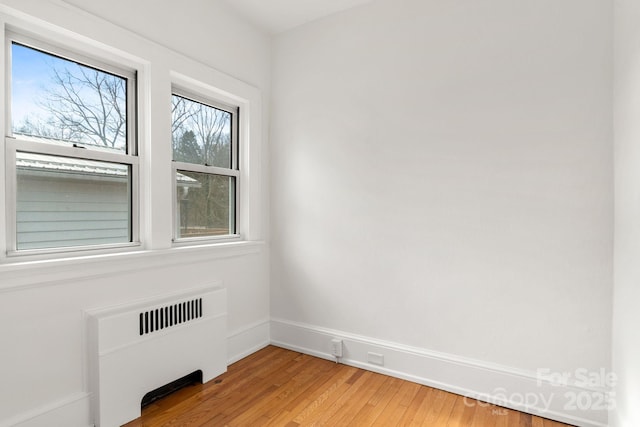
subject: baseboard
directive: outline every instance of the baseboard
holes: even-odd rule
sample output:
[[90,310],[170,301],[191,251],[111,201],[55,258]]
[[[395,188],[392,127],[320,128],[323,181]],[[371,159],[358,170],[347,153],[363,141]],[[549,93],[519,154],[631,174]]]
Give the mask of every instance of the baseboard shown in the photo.
[[250,325],[240,330],[234,332],[228,335],[227,346],[227,364],[229,365],[269,345],[270,341],[269,335],[270,333],[270,324],[269,320],[264,320]]
[[90,406],[90,394],[86,393],[78,393],[56,402],[48,404],[7,420],[0,421],[0,427],[37,427],[70,426],[87,427],[92,426],[89,410]]
[[[344,364],[404,379],[483,401],[581,427],[606,427],[608,415],[607,409],[595,410],[584,402],[588,397],[589,402],[607,402],[608,391],[600,388],[580,387],[575,384],[553,382],[547,379],[540,379],[536,373],[403,345],[280,319],[271,319],[271,344],[330,360],[335,360],[330,351],[330,338],[339,338],[343,340],[343,356],[339,361]],[[384,355],[384,365],[379,365],[368,363],[368,352]],[[572,403],[572,397],[578,396],[579,400],[577,404]],[[475,404],[470,399],[469,404]]]

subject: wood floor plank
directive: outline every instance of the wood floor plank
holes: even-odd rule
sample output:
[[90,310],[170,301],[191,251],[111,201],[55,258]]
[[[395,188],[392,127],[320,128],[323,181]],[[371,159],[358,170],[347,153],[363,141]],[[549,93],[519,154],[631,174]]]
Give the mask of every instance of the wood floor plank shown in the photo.
[[403,417],[409,405],[421,387],[420,385],[406,381],[402,381],[400,388],[395,398],[391,400],[382,413],[381,412],[371,426],[382,427],[393,425]]
[[271,414],[268,425],[279,426],[288,419],[290,419],[297,423],[311,423],[317,413],[320,415],[327,413],[323,408],[328,406],[329,407],[352,385],[349,383],[355,375],[360,373],[357,369],[340,365],[340,367],[336,367],[337,374],[330,379],[319,386],[316,391],[311,393],[307,396],[285,402],[285,406],[281,410]]
[[532,418],[532,427],[544,427],[544,421],[542,418],[535,416],[533,417]]
[[242,426],[259,427],[264,426],[291,427],[324,426],[423,426],[448,427],[567,427],[567,425],[516,411],[487,404],[436,389],[321,359],[272,346],[269,346],[229,366],[227,372],[206,384],[189,386],[151,404],[143,410],[142,417],[127,424],[123,427],[191,427]]
[[408,420],[408,426],[414,427],[420,427],[427,416],[432,409],[434,404],[438,401],[440,391],[432,388],[428,388],[428,390],[414,414],[411,420]]
[[471,427],[491,427],[495,424],[495,420],[491,416],[491,408],[487,403],[483,402],[479,402],[476,406],[473,419],[469,425]]
[[501,407],[497,407],[497,408],[495,413],[497,417],[495,425],[495,427],[509,427],[508,420],[509,422],[508,415],[510,410],[506,408]]
[[447,421],[443,426],[450,427],[465,427],[465,425],[461,423],[466,410],[468,410],[467,399],[461,396],[454,395],[455,397],[453,408]]
[[342,405],[337,409],[332,417],[328,418],[325,425],[334,426],[345,426],[350,425],[358,409],[362,407],[373,395],[376,391],[384,382],[386,377],[380,374],[368,372],[361,377],[365,380],[359,388],[357,394],[354,390],[349,399],[342,400]]
[[347,377],[340,377],[338,381],[340,384],[335,387],[329,387],[333,392],[318,408],[329,403],[332,410],[324,411],[320,412],[312,424],[311,418],[317,412],[314,410],[309,413],[302,414],[310,404],[312,400],[300,399],[292,402],[286,408],[285,412],[280,414],[272,419],[268,425],[277,426],[282,425],[283,420],[290,419],[295,420],[300,417],[305,417],[304,422],[311,425],[321,424],[322,417],[333,415],[333,408],[340,405],[339,403],[352,388],[361,386],[358,382],[363,376],[361,371],[357,370],[349,370]]
[[563,427],[567,425],[556,421],[555,421],[547,419],[543,419],[543,423],[544,427]]
[[459,426],[463,427],[467,427],[471,425],[474,419],[476,410],[479,407],[478,402],[472,399],[462,398],[465,408],[462,414],[460,421]]
[[401,380],[387,376],[387,380],[365,405],[358,411],[353,420],[356,425],[371,426],[379,416],[387,407],[392,400],[396,398],[402,384]]
[[432,411],[425,421],[423,422],[423,426],[445,426],[450,418],[454,408],[457,398],[458,397],[454,394],[446,392],[442,392],[444,395],[443,401],[438,411]]
[[307,399],[326,386],[327,378],[317,373],[326,372],[328,366],[331,366],[330,362],[315,358],[314,363],[309,363],[304,370],[287,372],[290,377],[293,373],[299,379],[295,382],[291,381],[287,384],[282,384],[278,394],[272,399],[264,400],[239,416],[234,419],[230,426],[239,425],[239,426],[254,425],[258,422],[256,418],[264,416],[268,420],[273,416],[296,402]]
[[412,401],[407,405],[407,409],[399,420],[398,425],[408,426],[412,424],[415,416],[419,411],[423,403],[433,389],[426,387],[421,387],[415,395]]
[[521,413],[520,415],[521,423],[522,427],[532,427],[532,415],[528,414],[525,414]]
[[[159,426],[172,425],[198,426],[205,424],[211,420],[224,418],[225,414],[215,411],[211,403],[216,402],[221,406],[228,402],[238,405],[242,402],[236,397],[244,395],[249,390],[255,394],[259,392],[258,386],[261,382],[261,377],[269,373],[277,372],[282,368],[290,366],[299,355],[282,349],[270,352],[264,363],[257,359],[248,364],[244,365],[244,369],[228,372],[216,378],[211,386],[206,388],[200,395],[194,396],[198,407],[190,410],[194,403],[191,399],[187,399],[157,417]],[[255,374],[251,376],[245,375],[248,369]]]

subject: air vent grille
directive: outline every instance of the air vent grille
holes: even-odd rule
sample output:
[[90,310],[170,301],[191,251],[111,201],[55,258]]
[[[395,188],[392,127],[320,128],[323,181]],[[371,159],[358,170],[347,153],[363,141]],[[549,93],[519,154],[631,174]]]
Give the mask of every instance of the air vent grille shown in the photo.
[[139,313],[139,333],[141,336],[185,323],[203,317],[202,302],[202,298],[198,298],[191,300],[177,303]]

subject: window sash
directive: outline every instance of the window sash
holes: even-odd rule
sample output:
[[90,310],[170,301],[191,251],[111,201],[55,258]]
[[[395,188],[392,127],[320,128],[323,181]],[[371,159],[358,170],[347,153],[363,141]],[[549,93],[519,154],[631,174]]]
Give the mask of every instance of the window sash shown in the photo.
[[[202,104],[231,114],[231,165],[230,170],[238,170],[239,168],[239,125],[239,108],[217,101],[211,99],[180,87],[172,86],[172,95],[184,98],[187,100]],[[188,163],[194,166],[198,164]]]
[[[91,152],[85,149],[70,147],[58,146],[30,141],[24,141],[11,137],[5,137],[6,200],[7,256],[47,254],[129,247],[140,245],[139,202],[139,158],[123,154],[97,151]],[[17,249],[17,211],[18,203],[17,172],[16,161],[18,152],[30,153],[85,160],[126,165],[130,168],[130,187],[129,214],[131,241],[111,244],[100,244],[81,246],[61,246],[38,249]]]
[[[126,79],[126,154],[133,156],[138,155],[136,119],[137,111],[137,73],[80,53],[19,33],[11,31],[6,31],[5,39],[5,125],[7,136],[13,136],[12,119],[12,46],[14,42],[50,55],[78,63],[86,67],[111,74]],[[19,135],[14,136],[19,139]]]
[[[240,173],[236,170],[178,162],[173,162],[172,173],[172,191],[173,227],[172,240],[174,243],[187,242],[204,242],[213,240],[234,239],[242,238],[239,232],[239,225],[240,199],[239,195],[241,186],[240,181]],[[235,232],[225,235],[215,235],[196,237],[179,237],[179,231],[180,227],[178,214],[179,202],[177,191],[178,184],[177,175],[180,171],[191,172],[234,178],[235,179],[233,204],[230,208],[234,217],[233,221]]]
[[[227,239],[237,237],[237,214],[236,209],[237,187],[237,178],[229,175],[222,175],[210,173],[195,172],[182,169],[178,169],[174,173],[176,184],[174,188],[176,203],[174,209],[175,218],[174,241],[184,241],[203,240],[215,238],[219,239],[223,238]],[[228,209],[225,213],[226,218],[223,218],[223,223],[215,225],[209,222],[213,219],[216,223],[214,217],[205,218],[203,223],[202,217],[194,222],[192,217],[196,217],[204,213],[201,211],[195,211],[189,208],[183,212],[182,209],[182,196],[178,195],[180,187],[187,187],[187,191],[190,189],[188,184],[178,184],[178,173],[187,176],[194,173],[200,175],[197,179],[198,183],[205,184],[199,178],[205,178],[209,180],[208,185],[215,185],[216,181],[219,183],[218,179],[222,178],[227,185]],[[215,229],[221,225],[226,226],[227,233],[223,234],[212,233],[199,236],[190,235],[181,237],[182,227],[181,223],[183,219],[187,220],[191,217],[191,228],[195,230],[199,228],[207,229],[207,232]],[[189,205],[194,199],[187,197],[184,201]],[[197,192],[198,188],[188,191],[190,195],[193,191]],[[181,215],[191,213],[184,218]]]
[[199,165],[190,163],[180,162],[175,162],[174,160],[173,164],[174,170],[182,170],[194,172],[227,176],[239,178],[240,174],[239,170],[230,169],[211,166]]

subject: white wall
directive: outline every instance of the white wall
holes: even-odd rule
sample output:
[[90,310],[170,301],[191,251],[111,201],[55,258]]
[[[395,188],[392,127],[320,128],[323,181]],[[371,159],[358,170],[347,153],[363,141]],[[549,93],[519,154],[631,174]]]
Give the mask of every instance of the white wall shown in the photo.
[[194,58],[216,69],[259,88],[264,91],[268,91],[270,86],[270,67],[271,45],[269,37],[249,24],[222,0],[183,0],[177,2],[150,0],[118,0],[102,1],[66,0],[66,2],[88,11],[131,31],[189,57]]
[[[250,27],[220,2],[198,1],[176,3],[168,1],[144,1],[74,2],[93,13],[87,13],[60,0],[1,0],[0,5],[2,15],[61,35],[71,40],[81,40],[140,64],[141,101],[146,113],[140,116],[142,161],[143,225],[144,252],[55,261],[27,262],[6,258],[0,266],[0,390],[0,426],[88,426],[90,421],[83,311],[198,286],[219,280],[226,286],[228,294],[229,359],[234,360],[268,343],[269,295],[269,250],[264,240],[269,216],[266,207],[266,157],[261,154],[260,138],[268,132],[260,117],[265,115],[270,81],[269,37]],[[250,212],[243,214],[250,223],[249,242],[208,247],[171,249],[171,178],[169,129],[171,76],[190,77],[226,91],[249,103],[252,141],[247,168],[252,174],[246,198],[251,204]],[[0,203],[4,212],[4,195]]]
[[640,3],[634,0],[615,0],[615,7],[615,162],[615,272],[613,338],[613,368],[618,376],[618,384],[616,388],[617,410],[612,413],[611,425],[622,427],[640,425],[640,328],[640,312],[637,307],[640,296],[640,201],[638,197],[640,190],[640,69]]
[[[272,256],[271,313],[283,326],[319,331],[328,330],[425,350],[533,373],[539,368],[573,373],[577,367],[593,371],[610,366],[612,270],[612,4],[599,0],[550,0],[515,2],[509,0],[455,1],[379,0],[276,36],[274,51],[271,154]],[[305,347],[290,337],[288,345]]]

